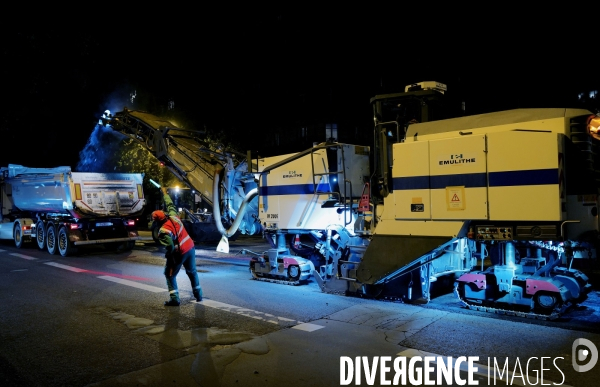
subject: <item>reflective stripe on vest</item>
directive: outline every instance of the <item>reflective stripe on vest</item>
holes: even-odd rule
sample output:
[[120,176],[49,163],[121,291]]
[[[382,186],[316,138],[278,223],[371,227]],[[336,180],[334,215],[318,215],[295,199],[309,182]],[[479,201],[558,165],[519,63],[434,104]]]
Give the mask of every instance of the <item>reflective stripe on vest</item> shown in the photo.
[[[173,222],[165,222],[161,228],[161,230],[166,230],[173,240],[175,232],[177,235],[177,242],[173,241],[175,249],[175,251],[179,251],[180,246],[181,248],[181,252],[185,253],[193,248],[195,244],[187,232],[181,220],[175,217],[168,217]],[[170,230],[171,224],[175,230]]]
[[[184,226],[180,219],[175,217],[174,221],[178,226],[177,234],[177,238],[179,242],[175,247],[175,251],[178,251],[181,247],[181,253],[185,253],[193,248],[194,248],[194,243],[191,239]],[[180,237],[183,236],[183,238]]]
[[181,246],[182,245],[187,241],[191,239],[191,237],[189,235],[189,234],[185,236],[180,242]]

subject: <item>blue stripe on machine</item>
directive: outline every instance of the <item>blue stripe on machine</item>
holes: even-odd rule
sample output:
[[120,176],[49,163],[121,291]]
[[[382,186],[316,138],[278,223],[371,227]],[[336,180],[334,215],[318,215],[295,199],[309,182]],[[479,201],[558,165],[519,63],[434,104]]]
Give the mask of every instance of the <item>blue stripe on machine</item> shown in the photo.
[[485,173],[477,173],[475,174],[459,174],[436,176],[420,176],[416,177],[394,178],[393,181],[393,186],[394,190],[435,189],[444,188],[450,186],[464,186],[468,188],[481,187],[486,187],[486,177]]
[[[486,173],[476,173],[474,174],[458,174],[434,176],[397,177],[393,178],[393,190],[440,189],[451,186],[462,186],[469,188],[486,187]],[[558,184],[558,169],[542,169],[540,170],[506,171],[489,173],[489,187],[515,186],[536,185],[543,185]]]
[[540,170],[510,171],[489,173],[490,187],[501,186],[541,185],[559,184],[559,174],[558,169],[542,169]]
[[449,186],[463,186],[467,188],[471,188],[486,187],[486,173],[473,173],[471,174],[447,175],[435,176],[431,176],[431,183],[432,189],[440,189],[445,188]]
[[416,177],[393,178],[393,190],[408,190],[425,189],[429,189],[429,176],[414,176]]
[[[263,186],[259,187],[259,195],[263,196],[284,195],[289,195],[314,194],[314,184],[297,184],[295,185],[271,186]],[[319,184],[318,191],[325,192],[329,191],[329,185],[325,184]]]

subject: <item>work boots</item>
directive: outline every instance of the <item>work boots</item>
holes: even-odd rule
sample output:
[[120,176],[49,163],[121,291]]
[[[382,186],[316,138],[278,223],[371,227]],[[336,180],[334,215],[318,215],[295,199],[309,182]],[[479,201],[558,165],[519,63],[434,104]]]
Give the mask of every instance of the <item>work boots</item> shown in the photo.
[[200,288],[198,289],[193,289],[193,293],[194,297],[198,303],[199,302],[202,301],[202,289]]
[[180,306],[180,302],[178,300],[174,299],[170,299],[169,301],[165,301],[164,304],[164,306]]

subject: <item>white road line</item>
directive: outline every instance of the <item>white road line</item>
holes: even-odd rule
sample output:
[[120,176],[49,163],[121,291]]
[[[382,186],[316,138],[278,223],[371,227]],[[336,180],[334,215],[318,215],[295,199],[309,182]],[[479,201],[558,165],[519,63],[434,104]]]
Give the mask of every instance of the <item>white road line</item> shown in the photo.
[[[232,305],[212,300],[205,299],[197,304],[199,304],[251,318],[274,324],[278,324],[281,322],[290,322],[299,324],[292,327],[293,328],[310,332],[325,327],[314,324],[309,324],[287,318],[275,316],[274,315]],[[143,284],[137,282],[109,276],[99,276],[98,278],[133,287],[157,293],[166,292],[167,290],[165,289]]]
[[124,279],[108,276],[98,276],[97,278],[103,279],[124,285],[133,287],[145,290],[156,293],[167,292],[167,289],[157,287],[136,282]]
[[0,252],[6,252],[6,250],[0,249]]
[[[291,328],[294,328],[311,332],[317,329],[323,328],[324,327],[313,324],[306,324],[300,321],[290,319],[276,316],[258,311],[224,303],[208,299],[204,299],[199,304],[221,310],[256,319],[275,324],[279,324],[281,322],[290,322],[300,324]],[[306,326],[308,325],[314,326],[311,328]],[[320,328],[313,328],[318,327]]]
[[58,263],[54,262],[45,262],[46,265],[54,266],[55,267],[60,268],[74,272],[87,272],[87,270],[74,267]]
[[[257,311],[211,300],[204,299],[200,304],[210,307],[256,319],[275,324],[282,322],[288,322],[297,323],[292,328],[310,332],[320,329],[325,327],[314,324],[311,324],[283,317],[275,316],[271,314]],[[161,288],[111,276],[98,276],[97,278],[156,293],[166,292],[167,289]],[[87,272],[88,270],[74,267],[54,262],[45,262],[45,264],[51,266],[75,272]],[[15,253],[11,253],[11,255],[30,260],[37,260],[37,258]]]
[[316,324],[308,323],[305,323],[297,325],[291,328],[301,330],[305,331],[310,332],[312,332],[325,327]]
[[[399,356],[410,358],[417,356],[421,357],[428,356],[443,359],[445,365],[447,356],[444,356],[436,354],[415,349],[407,349],[396,354]],[[473,373],[491,381],[494,380],[494,369],[482,364],[474,364],[477,368],[477,372]],[[525,386],[529,384],[523,384],[522,375],[516,374],[513,380],[513,373],[507,370],[506,374],[503,376],[504,380],[512,380],[511,385]],[[556,385],[556,383],[546,380],[538,379],[532,376],[532,379],[537,379],[537,382],[541,382],[541,385]],[[468,372],[468,365],[466,362],[462,362],[459,368],[462,371]],[[500,376],[496,374],[496,380],[501,381]],[[561,384],[561,387],[572,387],[565,384]]]
[[37,260],[37,258],[31,256],[23,255],[25,254],[14,253],[10,253],[10,255],[14,256],[28,260]]

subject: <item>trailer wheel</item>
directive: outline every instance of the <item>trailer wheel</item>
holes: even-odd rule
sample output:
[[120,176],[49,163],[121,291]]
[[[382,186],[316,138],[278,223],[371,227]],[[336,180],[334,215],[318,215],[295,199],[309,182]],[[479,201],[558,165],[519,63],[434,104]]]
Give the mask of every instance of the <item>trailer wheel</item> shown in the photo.
[[59,230],[57,239],[57,243],[58,249],[62,257],[66,257],[72,255],[74,248],[73,244],[70,242],[67,230],[65,226],[61,226]]
[[36,224],[36,241],[39,249],[42,250],[46,247],[46,230],[45,225],[43,221],[39,220]]
[[21,225],[20,222],[17,221],[14,226],[13,237],[15,244],[16,248],[22,248],[24,243]]
[[46,240],[46,244],[47,250],[50,254],[54,255],[58,253],[57,245],[57,241],[56,228],[54,224],[49,224],[47,228]]
[[300,269],[298,265],[289,265],[287,270],[289,279],[295,281],[297,281],[300,277],[301,273]]

